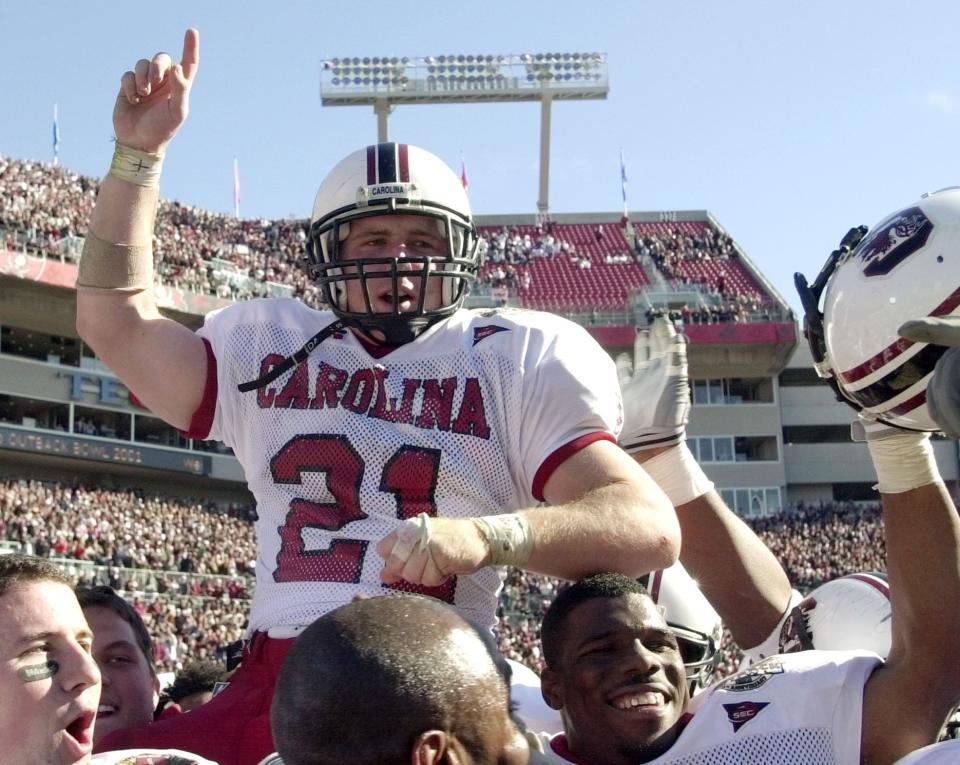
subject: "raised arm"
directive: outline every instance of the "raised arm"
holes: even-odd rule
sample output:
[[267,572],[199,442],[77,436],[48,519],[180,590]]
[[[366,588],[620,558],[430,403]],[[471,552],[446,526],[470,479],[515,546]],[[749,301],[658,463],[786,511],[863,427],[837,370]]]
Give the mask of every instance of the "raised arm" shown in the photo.
[[685,433],[690,407],[686,338],[677,334],[671,322],[658,317],[649,330],[637,334],[632,365],[626,357],[618,359],[625,414],[621,443],[666,493],[677,511],[683,541],[679,558],[742,648],[757,646],[777,629],[791,602],[791,585],[780,563],[756,534],[725,504],[686,446]]
[[150,410],[177,428],[186,429],[202,398],[206,374],[206,354],[202,341],[187,328],[160,315],[154,299],[152,242],[155,216],[159,195],[159,173],[166,147],[187,118],[190,91],[199,65],[199,34],[192,29],[186,31],[181,62],[175,65],[167,53],[138,61],[134,69],[123,74],[113,116],[117,150],[109,173],[103,180],[89,224],[77,285],[77,332]]
[[878,477],[883,509],[892,614],[892,644],[888,662],[874,671],[865,689],[862,736],[862,762],[866,765],[887,765],[915,749],[933,742],[947,715],[960,695],[960,519],[939,475],[927,434],[914,433],[867,423],[864,433]]

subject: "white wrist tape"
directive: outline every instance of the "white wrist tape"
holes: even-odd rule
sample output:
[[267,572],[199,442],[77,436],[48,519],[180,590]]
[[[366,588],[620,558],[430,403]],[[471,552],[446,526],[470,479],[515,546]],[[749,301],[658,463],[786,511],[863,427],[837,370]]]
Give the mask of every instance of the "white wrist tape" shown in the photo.
[[534,546],[534,537],[528,521],[520,514],[512,513],[502,515],[478,517],[471,519],[488,544],[491,555],[491,565],[507,565],[522,567],[528,562]]
[[674,507],[685,504],[704,495],[714,488],[714,483],[706,476],[684,441],[675,446],[642,463],[641,467],[649,474],[670,500]]
[[164,157],[164,153],[154,153],[141,151],[116,143],[115,151],[108,174],[133,184],[145,187],[158,187]]
[[942,481],[937,467],[929,434],[904,431],[891,437],[868,441],[868,447],[878,478],[877,489],[882,493],[894,494],[901,493],[927,485]]

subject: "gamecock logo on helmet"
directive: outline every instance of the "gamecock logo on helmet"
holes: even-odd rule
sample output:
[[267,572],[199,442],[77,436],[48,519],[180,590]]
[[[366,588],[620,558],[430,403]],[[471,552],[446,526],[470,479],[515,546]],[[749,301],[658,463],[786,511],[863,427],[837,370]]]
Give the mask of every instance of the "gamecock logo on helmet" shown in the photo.
[[926,244],[927,239],[934,226],[917,206],[899,212],[875,228],[874,232],[867,235],[857,248],[853,256],[865,263],[863,274],[868,277],[885,275]]

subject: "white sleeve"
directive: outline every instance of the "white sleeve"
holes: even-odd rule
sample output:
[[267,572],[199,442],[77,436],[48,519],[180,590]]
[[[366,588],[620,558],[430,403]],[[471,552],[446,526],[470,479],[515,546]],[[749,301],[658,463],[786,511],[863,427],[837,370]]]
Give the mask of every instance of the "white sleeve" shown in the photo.
[[564,322],[532,335],[526,351],[523,384],[523,405],[520,438],[521,456],[538,500],[543,485],[556,466],[585,443],[581,440],[605,436],[615,441],[622,425],[622,403],[615,365],[612,359],[584,329],[570,322]]

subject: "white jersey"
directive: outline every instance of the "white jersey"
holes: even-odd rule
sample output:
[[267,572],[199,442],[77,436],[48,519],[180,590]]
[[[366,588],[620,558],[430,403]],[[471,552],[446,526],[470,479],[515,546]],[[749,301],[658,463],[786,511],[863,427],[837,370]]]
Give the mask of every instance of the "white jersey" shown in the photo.
[[[260,376],[334,320],[333,313],[316,311],[295,300],[250,300],[210,314],[198,334],[208,341],[215,360],[216,380],[208,379],[207,394],[190,435],[221,440],[235,451],[257,503],[257,585],[250,616],[250,631],[301,627],[362,593],[373,596],[392,591],[378,581],[383,562],[375,546],[403,520],[424,513],[450,518],[498,514],[537,504],[552,469],[576,450],[597,439],[615,439],[623,417],[614,363],[582,327],[550,314],[513,310],[461,311],[429,328],[419,338],[377,358],[348,330],[327,339],[302,364],[256,392],[238,393],[237,386]],[[404,584],[403,589],[430,594],[455,605],[461,613],[482,625],[493,625],[502,573],[488,568],[429,589]]]
[[928,746],[918,750],[897,761],[894,765],[958,765],[960,761],[960,740],[950,740]]
[[[798,653],[771,657],[721,682],[694,699],[689,710],[692,715],[671,749],[646,765],[857,765],[860,760],[863,685],[881,661],[877,655],[862,651],[806,651]],[[592,764],[579,759],[568,751],[563,734],[544,738],[546,756],[556,763]]]

